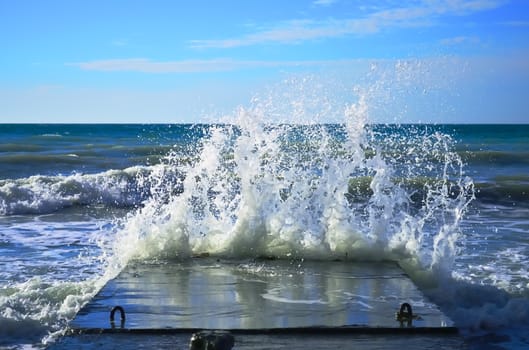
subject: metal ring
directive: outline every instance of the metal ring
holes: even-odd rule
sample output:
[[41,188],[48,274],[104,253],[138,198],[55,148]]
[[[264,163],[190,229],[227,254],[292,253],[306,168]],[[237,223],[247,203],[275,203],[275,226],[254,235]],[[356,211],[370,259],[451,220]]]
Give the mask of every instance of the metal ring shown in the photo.
[[399,312],[397,312],[396,317],[396,319],[400,322],[402,327],[403,326],[405,322],[407,326],[410,327],[412,326],[412,321],[414,317],[411,305],[408,303],[403,303],[400,308]]
[[399,315],[404,318],[407,318],[412,319],[413,317],[412,308],[410,304],[408,303],[403,303],[400,308]]
[[113,329],[115,325],[114,316],[116,311],[119,311],[120,313],[120,319],[121,327],[123,328],[125,321],[125,312],[122,306],[116,306],[114,307],[113,307],[110,313],[110,322],[112,326]]

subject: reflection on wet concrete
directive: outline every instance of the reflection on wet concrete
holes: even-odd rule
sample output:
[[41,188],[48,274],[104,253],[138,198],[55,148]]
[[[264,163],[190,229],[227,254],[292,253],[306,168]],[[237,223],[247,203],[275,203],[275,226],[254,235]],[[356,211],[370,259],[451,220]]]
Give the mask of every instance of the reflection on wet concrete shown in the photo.
[[395,320],[395,313],[403,302],[410,303],[420,318],[413,321],[413,327],[453,327],[452,322],[438,310],[437,306],[429,302],[400,268],[396,264],[388,262],[373,263],[269,260],[235,261],[222,261],[210,258],[197,258],[191,260],[129,266],[115,279],[109,282],[88,305],[83,308],[70,326],[74,329],[109,328],[109,312],[113,306],[121,305],[126,311],[126,329],[137,329],[197,328],[206,329],[255,329],[313,327],[339,327],[344,326],[398,328],[400,323]]

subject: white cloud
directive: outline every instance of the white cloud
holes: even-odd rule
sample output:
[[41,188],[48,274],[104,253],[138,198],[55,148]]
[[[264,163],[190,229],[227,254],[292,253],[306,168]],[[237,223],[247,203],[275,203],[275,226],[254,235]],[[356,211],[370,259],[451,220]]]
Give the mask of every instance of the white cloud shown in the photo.
[[333,65],[354,62],[349,60],[325,61],[272,61],[219,59],[203,60],[159,61],[155,61],[143,58],[132,58],[128,59],[118,59],[100,60],[72,63],[67,63],[67,65],[77,67],[83,70],[110,72],[120,72],[161,73],[189,73],[212,72],[223,72],[244,69],[269,68],[280,67],[293,67]]
[[117,40],[113,40],[111,43],[112,46],[121,47],[129,46],[128,45],[128,41],[124,39],[115,39]]
[[0,85],[0,123],[12,122],[47,123],[133,123],[207,122],[207,117],[216,113],[227,113],[235,109],[235,107],[249,100],[254,86],[249,83],[241,82],[235,83],[225,80],[219,82],[210,82],[179,86],[175,86],[169,89],[159,89],[151,90],[140,85],[114,88],[65,86],[52,89],[36,87],[18,88],[7,88]]
[[316,0],[311,3],[315,6],[329,6],[337,2],[337,0]]
[[475,0],[471,1],[465,0],[435,0],[426,2],[433,3],[439,13],[445,12],[460,15],[465,15],[474,12],[493,9],[498,7],[506,3],[506,0]]
[[248,61],[236,61],[228,59],[198,60],[164,61],[153,61],[149,59],[139,58],[131,58],[129,59],[118,59],[100,60],[67,64],[69,65],[76,66],[84,70],[101,71],[129,71],[147,73],[185,73],[229,71],[241,68],[249,68],[257,66],[273,66],[274,62]]
[[440,42],[442,45],[449,46],[454,46],[464,44],[476,44],[480,43],[480,39],[478,37],[472,36],[456,36],[458,37],[446,38],[441,40]]
[[254,33],[238,38],[218,40],[194,40],[190,42],[192,47],[197,48],[228,48],[255,45],[265,43],[286,43],[293,44],[315,39],[334,37],[338,37],[353,33],[360,34],[366,34],[378,31],[378,29],[371,21],[360,19],[358,20],[330,20],[326,21],[300,20],[294,20],[286,22],[276,28]]
[[522,21],[509,21],[499,23],[502,25],[513,27],[529,27],[529,21],[524,21],[520,20]]
[[163,73],[172,72],[176,73],[199,72],[207,72],[223,70],[230,70],[231,62],[224,60],[195,60],[173,61],[160,62],[142,58],[132,58],[128,59],[120,59],[98,60],[85,62],[73,63],[67,65],[76,66],[84,70],[101,71],[131,71],[149,73]]
[[[191,47],[198,48],[229,48],[269,43],[294,44],[310,40],[339,37],[349,35],[363,35],[376,33],[386,28],[399,27],[424,26],[430,25],[441,16],[459,16],[468,15],[472,13],[497,8],[503,4],[505,0],[475,0],[471,1],[459,0],[424,0],[419,3],[415,2],[408,6],[404,5],[382,10],[376,10],[362,17],[342,19],[310,20],[294,20],[282,22],[268,29],[238,37],[216,40],[194,40],[190,42]],[[325,0],[318,0],[321,4],[329,2]]]

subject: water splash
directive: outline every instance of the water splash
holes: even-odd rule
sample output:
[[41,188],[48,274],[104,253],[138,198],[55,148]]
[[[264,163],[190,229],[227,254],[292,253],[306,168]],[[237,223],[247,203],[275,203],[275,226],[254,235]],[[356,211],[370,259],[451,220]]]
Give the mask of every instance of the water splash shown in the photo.
[[[0,322],[2,326],[0,333],[0,347],[9,345],[13,342],[27,348],[42,348],[63,334],[69,320],[73,318],[79,309],[93,297],[98,289],[102,287],[105,281],[91,279],[81,282],[46,282],[38,276],[23,283],[14,284],[0,291]],[[20,339],[24,340],[22,344]]]
[[[210,128],[208,137],[204,139],[200,156],[193,164],[179,166],[178,171],[184,174],[182,194],[170,195],[161,173],[155,175],[153,194],[141,210],[129,217],[118,234],[115,251],[121,265],[132,259],[184,258],[196,254],[209,254],[228,257],[271,256],[282,258],[381,260],[389,259],[449,273],[458,249],[459,223],[473,195],[472,181],[465,177],[461,160],[453,150],[453,140],[446,135],[419,127],[379,126],[369,124],[370,91],[355,88],[356,102],[342,108],[342,124],[331,125],[316,123],[314,117],[320,114],[297,104],[291,104],[294,121],[311,121],[302,125],[298,122],[276,123],[278,108],[270,106],[270,99],[255,99],[253,106],[238,109],[225,123]],[[166,163],[178,164],[178,157],[168,157]]]

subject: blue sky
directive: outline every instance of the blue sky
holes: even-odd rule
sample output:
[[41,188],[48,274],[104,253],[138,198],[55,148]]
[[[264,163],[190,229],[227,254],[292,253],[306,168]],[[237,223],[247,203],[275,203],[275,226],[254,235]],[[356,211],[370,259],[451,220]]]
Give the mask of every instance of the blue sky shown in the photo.
[[315,104],[332,101],[333,107],[323,121],[339,121],[339,111],[346,104],[355,102],[359,91],[369,94],[368,104],[373,122],[496,123],[529,123],[529,0],[387,0],[377,1],[341,0],[246,1],[166,0],[0,0],[0,122],[111,122],[158,123],[210,121],[241,106],[248,105],[256,95],[278,104],[298,102]]

